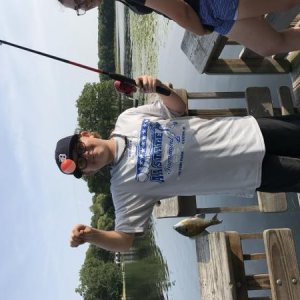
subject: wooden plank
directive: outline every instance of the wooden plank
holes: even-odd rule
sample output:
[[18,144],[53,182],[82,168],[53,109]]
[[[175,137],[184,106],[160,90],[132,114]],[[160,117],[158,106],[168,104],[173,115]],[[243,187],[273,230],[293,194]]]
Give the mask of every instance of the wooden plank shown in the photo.
[[200,287],[200,299],[211,300],[221,300],[219,299],[233,300],[237,299],[231,260],[231,255],[228,241],[224,232],[216,232],[206,235],[201,235],[196,238],[196,247]]
[[254,253],[250,254],[244,254],[243,256],[244,260],[261,260],[266,259],[266,254],[264,253]]
[[[270,283],[269,275],[267,274],[257,274],[253,275],[247,275],[246,278],[248,290],[258,290],[269,289],[271,288]],[[287,300],[288,298],[284,299]]]
[[272,297],[264,296],[266,297],[252,297],[248,299],[250,300],[272,300]]
[[194,66],[201,74],[205,72],[207,66],[215,56],[215,52],[220,52],[219,44],[223,44],[224,39],[228,39],[222,36],[215,32],[208,35],[200,36],[192,33],[186,30],[181,44],[181,48],[191,62]]
[[268,193],[264,193],[258,192],[258,200],[261,213],[262,212],[270,213],[275,212],[283,212],[287,210],[287,205],[286,194],[284,193],[274,193],[276,194]]
[[[196,110],[198,109],[193,109],[188,111],[189,116],[196,116],[204,118],[213,119],[211,118],[222,117],[241,116],[247,116],[249,111],[245,108],[241,108],[235,109],[236,108],[232,108],[230,109],[202,109]],[[273,111],[274,115],[281,115],[281,108],[273,108]]]
[[[253,59],[257,59],[262,61],[264,60],[264,56],[261,55],[248,48],[243,48],[239,55],[239,58],[244,61],[247,61]],[[280,54],[273,55],[269,58],[273,60],[274,60],[278,62],[284,61],[287,58],[288,54],[289,53],[278,53]]]
[[300,104],[300,51],[296,51],[289,54],[288,58],[291,62],[292,69],[291,72],[292,83],[294,98],[295,96],[295,102],[296,106],[299,106]]
[[172,197],[170,198],[161,199],[160,201],[160,205],[158,206],[155,205],[153,210],[153,214],[155,218],[172,217],[177,217],[179,213],[178,197]]
[[270,279],[273,300],[298,300],[300,297],[300,276],[296,253],[295,247],[291,230],[289,229],[270,229],[265,231],[263,233]]
[[251,59],[244,61],[240,59],[221,59],[215,60],[210,62],[205,71],[206,74],[240,74],[270,74],[289,73],[291,70],[291,65],[288,60],[276,61],[269,58],[262,59]]
[[261,233],[240,233],[240,238],[241,240],[252,239],[261,239],[263,238],[263,234]]
[[278,91],[279,95],[281,110],[282,115],[286,115],[293,114],[295,113],[293,101],[291,91],[289,87],[287,86],[280,86]]
[[226,45],[227,45],[228,38],[224,36],[220,36],[219,42],[216,44],[212,52],[212,59],[218,59],[222,52],[225,46]]
[[153,216],[156,218],[178,217],[188,216],[192,216],[196,214],[196,197],[194,196],[177,196],[175,197],[167,198],[160,200],[160,205],[155,205],[153,211]]
[[[296,106],[299,106],[300,92],[300,51],[292,51],[294,52],[290,52],[288,56],[288,59],[291,63],[291,74],[293,89],[293,93],[295,98],[295,102]],[[298,23],[294,26],[296,27],[300,27],[300,21],[298,21]]]
[[193,93],[188,93],[188,99],[230,99],[236,99],[245,98],[245,92],[191,92]]
[[233,40],[229,40],[231,39],[229,38],[226,43],[226,45],[234,46],[238,45],[236,46],[240,46],[241,45],[237,42]]
[[215,207],[201,208],[197,208],[196,210],[197,214],[208,213],[215,213],[234,212],[255,212],[260,211],[259,207],[258,205],[254,205],[252,206],[248,206],[230,207]]
[[228,237],[230,249],[231,249],[231,255],[233,270],[235,281],[236,287],[236,291],[237,299],[242,300],[247,300],[248,298],[247,284],[245,274],[245,270],[243,258],[243,253],[242,246],[239,234],[240,233],[232,231],[230,232],[226,232],[226,236]]
[[258,59],[262,60],[265,58],[259,54],[248,48],[246,48],[244,47],[241,51],[239,55],[239,58],[242,60],[254,59]]
[[272,297],[265,296],[267,297],[252,297],[248,299],[250,300],[272,300]]
[[247,110],[242,108],[238,109],[232,109],[234,108],[230,109],[209,109],[193,110],[189,110],[189,115],[192,116],[198,116],[204,118],[214,118],[218,117],[239,116],[246,116],[247,114]]
[[272,116],[273,114],[273,109],[271,95],[270,89],[266,87],[250,87],[246,89],[246,99],[248,111],[250,115],[252,115],[257,118],[259,117],[268,116]]
[[[252,87],[246,89],[246,98],[249,114],[255,117],[272,116],[273,114],[273,108],[272,103],[271,94],[269,89],[265,87]],[[287,205],[286,194],[282,193],[273,194],[257,192],[260,211],[265,212],[281,212],[287,210]]]

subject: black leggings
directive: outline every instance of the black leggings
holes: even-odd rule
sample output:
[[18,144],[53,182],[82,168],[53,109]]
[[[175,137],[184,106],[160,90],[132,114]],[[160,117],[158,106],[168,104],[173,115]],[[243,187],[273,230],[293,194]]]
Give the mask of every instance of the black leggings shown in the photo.
[[266,152],[262,165],[262,176],[261,185],[256,189],[259,191],[274,193],[279,192],[300,192],[300,115],[288,115],[285,116],[258,118],[257,121],[262,133],[265,142]]

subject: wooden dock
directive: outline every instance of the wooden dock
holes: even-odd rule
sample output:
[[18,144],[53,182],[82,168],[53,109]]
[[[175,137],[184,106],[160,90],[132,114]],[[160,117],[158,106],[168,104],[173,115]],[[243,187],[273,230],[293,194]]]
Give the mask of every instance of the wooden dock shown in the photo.
[[[255,300],[300,300],[300,276],[295,247],[291,230],[284,228],[279,229],[270,229],[266,230],[261,233],[251,233],[243,234],[236,232],[216,232],[198,237],[196,241],[197,257],[200,287],[200,299],[211,300],[246,300],[250,299]],[[256,261],[266,262],[268,273],[263,273],[246,275],[245,266],[246,261],[249,263]],[[256,243],[260,241],[264,243],[265,252],[261,253],[249,253],[244,250],[242,243],[245,240],[254,240]],[[272,296],[258,297],[249,297],[248,292],[255,290],[269,290]]]

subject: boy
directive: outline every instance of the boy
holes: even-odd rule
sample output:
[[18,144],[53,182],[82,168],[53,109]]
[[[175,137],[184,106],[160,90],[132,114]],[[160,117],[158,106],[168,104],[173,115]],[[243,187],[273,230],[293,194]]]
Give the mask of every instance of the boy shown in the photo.
[[[78,134],[64,138],[58,141],[55,153],[56,163],[61,171],[79,178],[83,175],[91,176],[107,165],[111,165],[111,190],[116,214],[115,231],[98,230],[84,225],[75,225],[71,235],[71,246],[75,247],[85,242],[90,242],[102,248],[113,251],[125,251],[129,249],[136,234],[143,232],[156,202],[163,198],[179,195],[192,195],[223,194],[250,197],[258,190],[268,192],[300,192],[300,149],[300,118],[294,115],[290,116],[255,119],[251,116],[219,118],[209,120],[185,116],[186,105],[172,88],[170,96],[159,96],[154,103],[126,110],[118,117],[115,128],[108,140],[97,137],[94,133],[83,131]],[[141,76],[136,79],[137,87],[146,93],[154,92],[157,86],[169,88],[151,76]]]

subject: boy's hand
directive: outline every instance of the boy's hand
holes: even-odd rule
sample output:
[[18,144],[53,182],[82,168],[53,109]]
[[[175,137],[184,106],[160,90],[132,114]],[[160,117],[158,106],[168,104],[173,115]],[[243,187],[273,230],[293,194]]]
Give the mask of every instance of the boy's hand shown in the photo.
[[156,91],[156,87],[161,85],[161,81],[152,76],[145,75],[141,75],[143,76],[140,76],[135,79],[137,86],[140,90],[141,92],[148,93],[155,93]]
[[92,228],[88,226],[80,224],[74,226],[71,232],[70,241],[70,246],[72,247],[76,247],[86,242],[85,237],[88,234],[92,231]]

